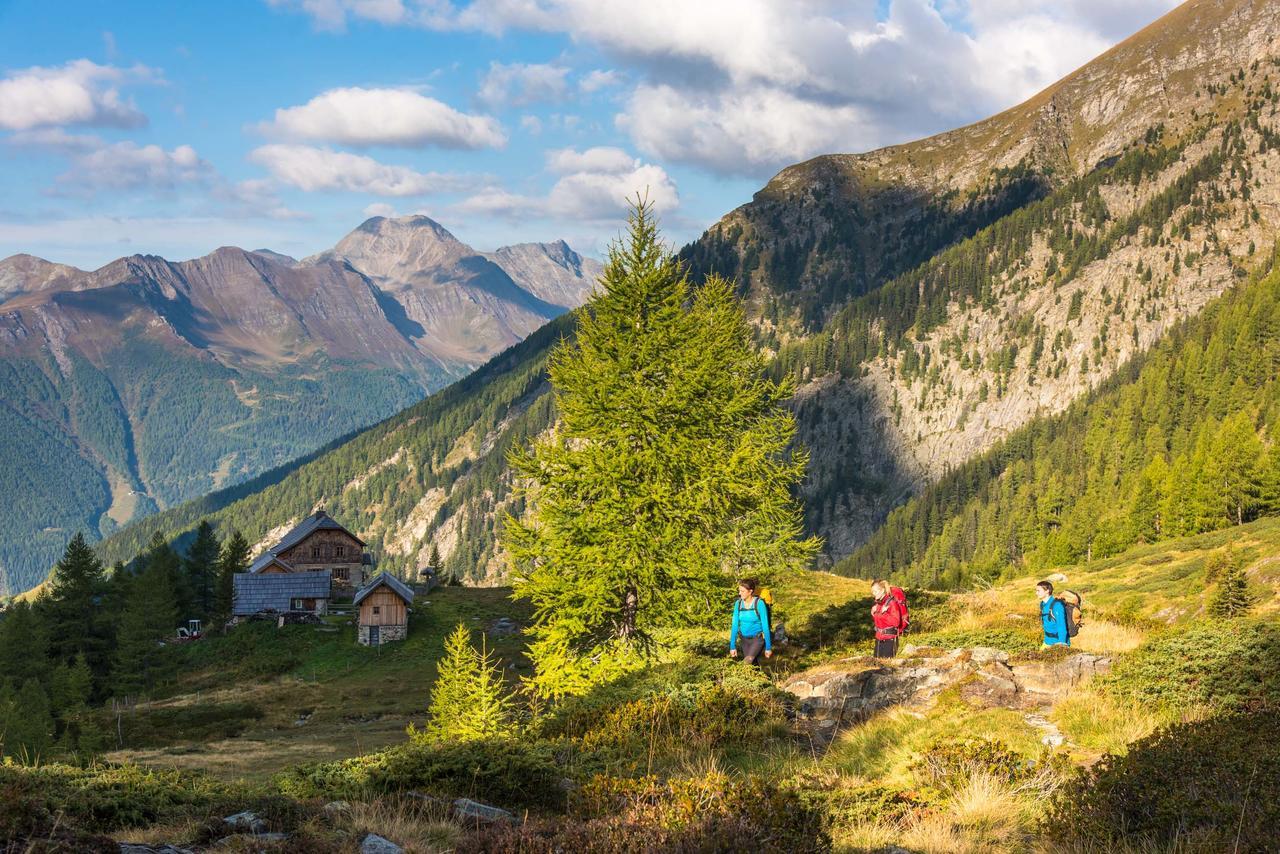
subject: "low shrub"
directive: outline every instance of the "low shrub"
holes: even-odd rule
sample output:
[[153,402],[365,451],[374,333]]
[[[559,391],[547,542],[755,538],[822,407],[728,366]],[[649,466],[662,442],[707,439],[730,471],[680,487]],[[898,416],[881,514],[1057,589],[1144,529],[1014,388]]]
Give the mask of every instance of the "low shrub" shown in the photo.
[[1280,822],[1280,742],[1272,736],[1280,725],[1280,713],[1271,711],[1227,715],[1192,722],[1172,724],[1132,744],[1124,756],[1109,755],[1076,776],[1053,800],[1045,827],[1102,850],[1122,843],[1187,844],[1199,850],[1273,851]]
[[206,776],[173,770],[150,770],[131,765],[98,765],[82,768],[56,764],[26,768],[10,765],[0,766],[0,790],[20,791],[25,807],[34,817],[44,814],[59,816],[59,825],[87,832],[109,832],[122,828],[226,816],[249,808],[260,814],[274,827],[292,827],[312,812],[313,808],[268,791],[218,781]]
[[[722,773],[712,772],[699,776],[662,779],[653,776],[626,778],[596,775],[574,794],[571,809],[576,818],[590,820],[612,819],[638,827],[672,830],[698,830],[698,837],[706,837],[711,828],[749,829],[748,838],[788,851],[824,851],[830,844],[823,815],[794,791],[757,776],[731,777]],[[734,836],[724,838],[725,843],[736,842]],[[713,833],[708,837],[712,840],[720,838]]]
[[[261,719],[265,715],[261,708],[251,703],[202,703],[193,705],[140,708],[121,716],[119,730],[125,746],[131,748],[165,746],[184,741],[207,741],[240,736],[251,722]],[[117,732],[116,719],[107,708],[95,714],[94,720],[104,731]]]
[[1006,782],[1014,782],[1035,771],[1036,762],[1011,749],[1001,742],[985,738],[946,739],[931,745],[911,766],[911,773],[924,784],[949,786],[979,773]]
[[562,781],[564,772],[551,744],[508,740],[489,740],[450,744],[405,743],[383,751],[333,762],[304,765],[278,775],[274,781],[280,792],[295,798],[353,799],[413,790],[448,798],[467,797],[509,808],[562,810],[566,795]]
[[653,694],[621,705],[607,712],[581,736],[581,745],[586,751],[607,748],[647,748],[660,752],[669,752],[676,748],[706,749],[749,738],[763,724],[773,720],[782,720],[781,706],[775,697],[761,690],[741,690],[721,685],[687,686],[669,694]]
[[1227,709],[1241,709],[1280,704],[1280,670],[1274,663],[1280,660],[1280,625],[1259,619],[1241,619],[1229,621],[1202,622],[1156,636],[1131,653],[1118,659],[1105,683],[1107,688],[1121,696],[1179,706],[1201,704]]

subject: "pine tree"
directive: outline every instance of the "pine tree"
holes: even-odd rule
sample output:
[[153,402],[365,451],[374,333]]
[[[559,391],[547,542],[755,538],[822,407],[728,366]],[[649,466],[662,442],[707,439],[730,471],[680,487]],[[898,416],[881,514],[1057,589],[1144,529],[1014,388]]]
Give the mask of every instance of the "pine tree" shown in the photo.
[[51,654],[56,662],[70,662],[78,655],[85,655],[92,666],[104,664],[109,653],[109,631],[101,604],[101,596],[104,591],[103,565],[82,534],[77,532],[70,540],[54,569],[47,594],[41,599],[41,608],[46,616]]
[[27,679],[16,693],[10,691],[0,691],[0,727],[4,727],[0,734],[4,753],[20,761],[33,764],[47,755],[53,743],[54,724],[50,710],[48,698],[41,684],[36,679]]
[[144,558],[146,570],[153,578],[163,577],[176,611],[170,622],[175,625],[178,619],[186,620],[192,612],[193,604],[192,590],[182,569],[182,560],[160,531],[156,531],[151,540]]
[[1237,556],[1233,557],[1222,570],[1215,595],[1209,606],[1210,613],[1219,617],[1233,618],[1246,614],[1252,605],[1252,597],[1248,589],[1248,583],[1243,560]]
[[224,543],[218,560],[216,572],[217,578],[212,612],[210,616],[210,629],[221,630],[231,618],[234,598],[234,575],[247,571],[249,565],[250,549],[248,542],[240,532],[236,531]]
[[525,519],[505,518],[505,541],[513,560],[515,595],[529,598],[535,607],[530,653],[538,670],[532,680],[536,692],[551,697],[580,692],[624,668],[636,666],[651,649],[652,631],[664,625],[686,625],[722,608],[736,574],[767,575],[782,568],[801,565],[816,552],[816,542],[799,540],[800,518],[789,492],[806,468],[804,453],[788,454],[795,421],[780,405],[791,389],[767,380],[739,306],[727,282],[712,278],[696,291],[661,243],[650,208],[641,202],[631,216],[629,234],[611,248],[600,291],[579,315],[576,339],[555,348],[548,369],[561,422],[553,434],[510,457],[532,511]]
[[197,527],[196,536],[189,549],[183,564],[187,584],[193,595],[193,608],[190,617],[203,620],[207,619],[213,610],[219,555],[219,544],[211,524],[206,520],[202,520]]
[[153,548],[146,569],[131,581],[119,627],[113,677],[115,696],[127,696],[151,690],[163,674],[163,650],[160,641],[174,632],[179,613],[173,586],[173,567],[166,550]]
[[46,621],[29,603],[18,601],[9,607],[0,623],[0,679],[10,679],[16,684],[21,684],[30,678],[45,682],[50,672],[49,639]]
[[468,628],[460,622],[445,644],[445,656],[439,664],[437,678],[432,691],[428,722],[421,731],[410,727],[410,734],[415,740],[436,741],[459,741],[510,736],[515,733],[511,699],[507,692],[498,664],[486,647],[478,650],[472,645]]
[[1214,437],[1210,461],[1206,474],[1209,489],[1216,499],[1214,509],[1231,524],[1239,525],[1251,518],[1262,492],[1263,472],[1260,463],[1263,457],[1263,449],[1251,417],[1245,412],[1236,412],[1226,418]]

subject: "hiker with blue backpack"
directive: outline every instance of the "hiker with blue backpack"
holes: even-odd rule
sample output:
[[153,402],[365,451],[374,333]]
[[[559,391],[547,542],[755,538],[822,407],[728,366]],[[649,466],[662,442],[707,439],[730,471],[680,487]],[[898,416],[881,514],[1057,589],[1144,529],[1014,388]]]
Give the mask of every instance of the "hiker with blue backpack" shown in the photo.
[[1036,593],[1040,603],[1040,613],[1044,637],[1042,646],[1047,647],[1059,645],[1071,646],[1071,637],[1076,636],[1081,622],[1081,599],[1079,595],[1067,590],[1062,597],[1055,596],[1053,584],[1046,580],[1038,583],[1036,587]]
[[762,651],[765,658],[772,658],[772,643],[769,604],[758,594],[759,586],[755,578],[744,578],[739,581],[739,596],[734,602],[730,639],[729,657],[738,657],[741,641],[741,656],[745,663],[757,666]]

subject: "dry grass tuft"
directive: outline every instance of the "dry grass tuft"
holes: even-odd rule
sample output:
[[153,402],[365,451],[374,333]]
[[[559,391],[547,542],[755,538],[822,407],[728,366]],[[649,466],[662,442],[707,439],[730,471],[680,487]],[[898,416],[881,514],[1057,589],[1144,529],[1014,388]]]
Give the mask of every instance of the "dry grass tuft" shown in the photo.
[[409,854],[445,854],[455,849],[462,834],[462,829],[447,818],[443,808],[425,808],[415,803],[374,801],[369,803],[353,803],[334,817],[333,824],[350,832],[357,841],[369,833],[375,833],[397,843]]
[[1081,651],[1099,654],[1113,654],[1131,651],[1141,645],[1146,638],[1146,633],[1138,628],[1109,621],[1089,618],[1087,615],[1077,637],[1072,640],[1072,647]]

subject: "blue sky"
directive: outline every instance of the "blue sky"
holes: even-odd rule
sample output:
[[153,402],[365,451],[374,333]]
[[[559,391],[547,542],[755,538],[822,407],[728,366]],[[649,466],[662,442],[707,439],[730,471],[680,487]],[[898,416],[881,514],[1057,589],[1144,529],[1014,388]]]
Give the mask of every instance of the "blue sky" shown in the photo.
[[172,3],[0,0],[0,257],[23,251],[90,269],[132,252],[187,259],[227,244],[306,255],[328,247],[369,215],[427,213],[479,249],[526,240],[565,239],[581,251],[599,255],[622,221],[626,195],[648,188],[673,243],[684,243],[736,206],[785,165],[825,152],[868,150],[965,124],[1020,101],[1171,8],[1172,0],[841,0],[473,0],[234,0]]

